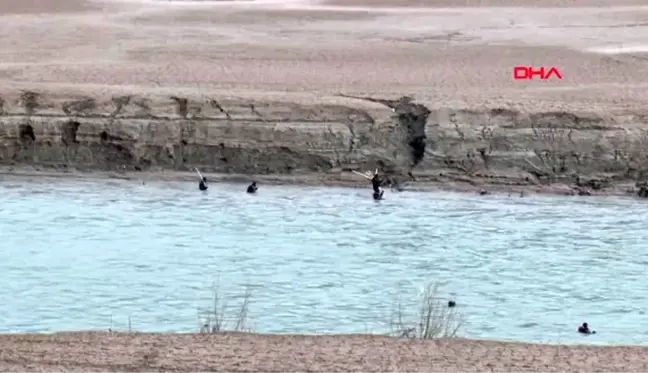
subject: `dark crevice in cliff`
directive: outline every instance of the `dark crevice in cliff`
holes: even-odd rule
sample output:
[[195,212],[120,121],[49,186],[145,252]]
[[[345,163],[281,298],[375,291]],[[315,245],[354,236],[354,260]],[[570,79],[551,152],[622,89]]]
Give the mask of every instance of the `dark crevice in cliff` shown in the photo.
[[407,136],[407,144],[410,149],[411,163],[409,168],[414,168],[423,160],[425,153],[427,137],[425,131],[427,120],[431,112],[428,108],[420,104],[413,103],[413,99],[407,96],[403,96],[397,100],[390,100],[340,94],[341,97],[353,98],[382,104],[392,109],[396,115],[399,123],[406,130]]
[[427,137],[425,131],[427,120],[431,112],[428,108],[420,104],[413,103],[412,98],[404,96],[397,100],[382,100],[382,103],[393,109],[398,116],[400,124],[406,127],[408,135],[408,142],[411,152],[412,161],[411,168],[416,167],[423,159],[425,154]]
[[33,127],[29,124],[21,124],[19,127],[19,137],[20,141],[24,147],[28,147],[32,145],[36,140],[36,138]]
[[69,146],[74,145],[79,143],[77,136],[78,130],[81,124],[78,121],[70,120],[63,124],[62,129],[61,141],[62,141],[64,145]]
[[175,107],[176,112],[179,116],[183,118],[187,118],[188,112],[188,103],[189,103],[188,99],[183,97],[171,96],[170,99],[174,101],[176,105],[176,109]]
[[[29,123],[19,124],[18,131],[18,135],[17,142],[14,142],[13,153],[9,158],[15,162],[21,162],[28,161],[32,160],[35,148],[35,142],[36,138],[33,127]],[[4,157],[0,158],[4,160]]]

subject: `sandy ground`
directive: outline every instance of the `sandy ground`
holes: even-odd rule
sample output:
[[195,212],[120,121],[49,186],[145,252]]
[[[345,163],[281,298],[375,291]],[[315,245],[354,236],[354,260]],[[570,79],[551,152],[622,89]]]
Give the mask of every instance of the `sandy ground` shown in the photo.
[[365,335],[323,336],[291,336],[248,334],[150,334],[66,333],[51,335],[0,335],[0,371],[217,371],[242,372],[246,371],[321,372],[355,371],[370,372],[427,372],[432,371],[455,372],[601,372],[608,371],[639,372],[648,370],[648,347],[555,346],[467,340],[461,339],[428,341],[397,339],[388,337]]
[[24,0],[22,1],[0,0],[0,14],[6,17],[21,14],[25,15],[46,14],[69,13],[81,13],[89,11],[99,11],[103,8],[100,4],[87,1],[69,0]]
[[[243,94],[279,95],[283,92],[378,94],[392,97],[409,93],[428,106],[475,106],[500,103],[531,109],[538,106],[557,107],[640,107],[645,101],[648,67],[640,52],[647,50],[648,7],[639,6],[639,0],[615,1],[600,0],[573,2],[552,0],[536,1],[365,0],[337,0],[319,4],[302,1],[215,2],[155,1],[92,3],[80,0],[10,2],[0,1],[0,81],[4,90],[45,87],[54,90],[83,90],[95,92],[126,90],[143,92],[165,88]],[[512,67],[527,64],[535,66],[557,66],[566,78],[562,81],[512,81]],[[620,51],[640,51],[632,54],[615,54]],[[538,8],[542,5],[561,8]]]
[[402,1],[388,0],[326,0],[318,2],[321,4],[351,7],[356,6],[400,7],[413,8],[422,7],[445,8],[478,7],[519,7],[532,8],[555,7],[565,8],[584,7],[604,7],[612,5],[621,6],[634,6],[645,5],[645,2],[638,0],[623,0],[615,2],[604,0],[587,0],[575,2],[571,1],[559,0],[526,1],[506,0],[406,0]]

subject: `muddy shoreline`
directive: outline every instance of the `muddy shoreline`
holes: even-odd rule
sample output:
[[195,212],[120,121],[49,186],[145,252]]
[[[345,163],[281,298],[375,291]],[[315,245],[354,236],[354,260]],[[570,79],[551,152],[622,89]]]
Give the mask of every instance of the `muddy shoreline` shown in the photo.
[[248,371],[319,372],[357,371],[366,372],[438,371],[453,372],[508,372],[512,371],[537,372],[647,371],[648,367],[648,347],[632,346],[603,346],[549,345],[462,339],[412,340],[373,335],[343,335],[317,336],[238,333],[199,334],[144,333],[69,332],[48,335],[38,334],[0,335],[0,371],[16,371],[42,372],[49,371],[217,371],[244,372]]
[[[186,182],[192,186],[197,183],[196,172],[184,171],[112,172],[108,171],[50,170],[37,169],[30,166],[19,167],[11,166],[0,166],[0,183],[17,183],[27,181],[34,183],[55,182],[62,179],[83,181],[92,180],[111,180],[145,184],[151,182]],[[472,194],[503,195],[522,197],[529,197],[535,195],[573,196],[587,197],[578,195],[578,189],[568,184],[555,184],[543,186],[532,185],[509,187],[496,184],[487,184],[473,185],[469,183],[449,180],[443,181],[410,182],[394,187],[386,187],[388,197],[392,194],[404,191],[425,193],[436,192],[451,192]],[[369,195],[371,186],[367,182],[350,173],[328,174],[256,175],[203,173],[211,183],[223,183],[247,185],[252,181],[257,181],[260,185],[347,188],[367,189]],[[631,183],[622,183],[602,191],[593,191],[587,196],[606,197],[627,197],[636,198],[636,187]]]

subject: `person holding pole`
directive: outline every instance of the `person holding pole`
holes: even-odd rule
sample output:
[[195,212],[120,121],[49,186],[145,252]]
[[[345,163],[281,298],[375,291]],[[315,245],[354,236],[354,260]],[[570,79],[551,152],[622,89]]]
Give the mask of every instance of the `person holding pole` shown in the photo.
[[206,176],[205,178],[197,168],[195,170],[197,173],[200,179],[199,184],[199,190],[201,191],[205,191],[208,189]]
[[381,200],[383,197],[384,191],[381,187],[383,181],[379,174],[378,169],[377,169],[372,173],[369,171],[365,173],[361,173],[356,171],[351,171],[354,173],[364,177],[365,178],[370,180],[372,184],[373,192],[373,196],[374,200]]
[[199,190],[202,191],[206,191],[208,188],[207,183],[207,179],[204,177],[200,180],[199,185]]

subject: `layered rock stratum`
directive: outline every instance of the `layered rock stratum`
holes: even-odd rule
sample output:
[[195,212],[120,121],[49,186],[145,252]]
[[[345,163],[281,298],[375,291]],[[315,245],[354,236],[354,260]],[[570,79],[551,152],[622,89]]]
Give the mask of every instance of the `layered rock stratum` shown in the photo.
[[59,96],[23,90],[20,94],[4,96],[0,121],[0,162],[5,165],[31,165],[46,169],[133,171],[162,170],[190,171],[197,167],[205,172],[259,175],[320,173],[334,175],[353,170],[381,169],[401,182],[412,179],[430,181],[456,180],[472,184],[529,185],[560,182],[599,190],[616,181],[632,181],[645,179],[646,148],[648,137],[644,128],[648,117],[638,113],[607,113],[550,111],[527,113],[506,108],[479,110],[442,108],[431,110],[407,97],[396,99],[339,95],[296,101],[257,101],[238,98],[122,95],[109,97]]

